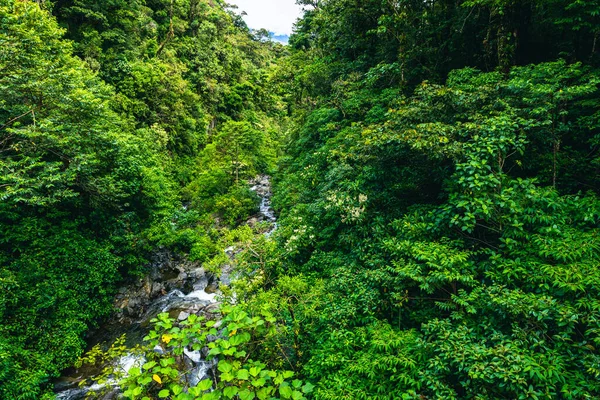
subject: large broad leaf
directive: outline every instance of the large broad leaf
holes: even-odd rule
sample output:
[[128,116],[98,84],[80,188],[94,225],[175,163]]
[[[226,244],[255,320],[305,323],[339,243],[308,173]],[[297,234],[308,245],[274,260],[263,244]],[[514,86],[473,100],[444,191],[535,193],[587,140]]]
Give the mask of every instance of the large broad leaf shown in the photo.
[[232,399],[238,392],[238,388],[234,386],[229,386],[224,389],[223,388],[223,393],[227,398]]
[[199,383],[196,387],[202,391],[205,391],[210,389],[212,387],[213,383],[211,380],[207,379],[200,381]]
[[279,392],[282,398],[286,399],[290,399],[291,398],[293,393],[293,389],[285,382],[279,386]]

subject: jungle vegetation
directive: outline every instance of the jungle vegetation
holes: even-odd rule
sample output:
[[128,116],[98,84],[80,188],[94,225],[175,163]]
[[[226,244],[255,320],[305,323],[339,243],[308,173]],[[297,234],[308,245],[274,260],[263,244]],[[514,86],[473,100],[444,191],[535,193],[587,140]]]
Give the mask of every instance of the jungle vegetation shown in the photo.
[[[180,323],[159,315],[148,339],[149,348],[160,343],[171,351],[160,356],[148,351],[149,363],[122,380],[129,399],[535,399],[600,399],[600,0],[298,0],[306,9],[286,47],[248,29],[238,12],[221,0],[58,0],[54,1],[0,0],[0,398],[13,399],[51,398],[52,379],[84,353],[86,332],[111,313],[112,297],[122,282],[142,276],[149,254],[160,245],[214,267],[223,256],[223,248],[235,242],[240,279],[224,297],[221,339],[208,343],[215,322],[194,318]],[[208,346],[219,361],[218,386],[186,387],[175,359],[185,345]],[[273,176],[278,228],[270,238],[242,225],[256,211],[257,199],[245,182],[262,172]]]

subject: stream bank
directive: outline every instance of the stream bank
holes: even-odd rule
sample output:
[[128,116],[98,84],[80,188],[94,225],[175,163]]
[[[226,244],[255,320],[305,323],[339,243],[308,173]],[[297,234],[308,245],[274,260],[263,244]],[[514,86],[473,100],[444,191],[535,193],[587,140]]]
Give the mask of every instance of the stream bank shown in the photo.
[[[116,312],[105,324],[91,333],[88,343],[92,346],[99,343],[111,343],[124,334],[126,335],[126,346],[131,347],[141,344],[150,327],[150,321],[159,314],[167,312],[173,318],[184,320],[192,314],[202,316],[213,320],[218,318],[220,306],[219,299],[220,287],[230,285],[232,265],[226,264],[221,266],[221,276],[217,277],[204,269],[200,263],[188,261],[185,257],[173,253],[167,249],[161,248],[155,252],[150,263],[148,275],[134,284],[123,287],[119,290],[114,303]],[[58,400],[80,400],[88,398],[100,400],[121,399],[117,381],[109,381],[105,386],[95,385],[80,388],[79,383],[101,373],[101,368],[86,367],[69,369],[55,384],[55,391]],[[251,188],[261,199],[259,212],[245,223],[252,227],[264,221],[272,225],[264,234],[268,236],[277,228],[275,214],[271,206],[271,182],[269,176],[261,175],[248,182]],[[209,376],[216,363],[205,361],[203,353],[199,352],[185,352],[186,363],[190,364],[190,378],[192,383],[197,382]],[[141,366],[145,361],[130,355],[117,359],[117,366],[125,372],[135,366]],[[230,260],[235,256],[235,249],[231,247],[224,250]],[[88,392],[105,392],[91,397],[86,397]],[[105,390],[108,385],[112,390]]]

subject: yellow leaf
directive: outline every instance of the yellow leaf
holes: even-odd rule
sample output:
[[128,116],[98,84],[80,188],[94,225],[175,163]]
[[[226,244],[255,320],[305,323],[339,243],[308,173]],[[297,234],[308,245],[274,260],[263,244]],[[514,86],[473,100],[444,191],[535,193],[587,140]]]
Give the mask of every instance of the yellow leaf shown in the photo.
[[164,334],[162,337],[162,341],[167,344],[173,339],[173,336],[168,334]]
[[162,385],[162,381],[160,377],[158,375],[154,374],[153,376],[153,380]]

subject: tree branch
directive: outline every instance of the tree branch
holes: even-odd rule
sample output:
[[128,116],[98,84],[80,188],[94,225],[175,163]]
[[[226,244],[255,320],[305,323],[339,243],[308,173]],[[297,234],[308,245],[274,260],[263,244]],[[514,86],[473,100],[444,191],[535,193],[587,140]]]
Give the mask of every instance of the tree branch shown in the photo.
[[13,124],[13,123],[29,114],[34,112],[33,109],[31,109],[29,110],[23,114],[14,118],[10,120],[2,126],[1,125],[0,130],[2,130]]

